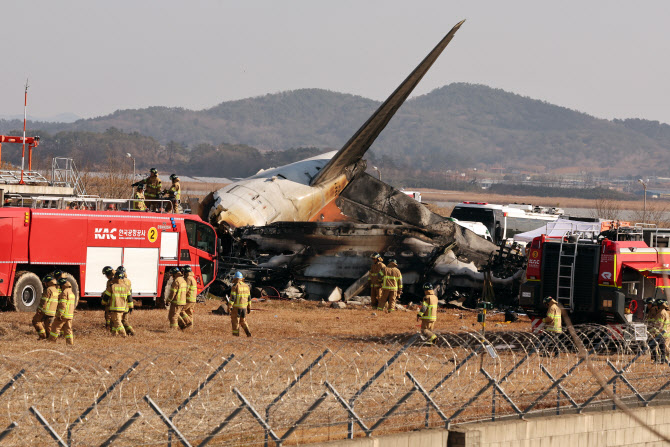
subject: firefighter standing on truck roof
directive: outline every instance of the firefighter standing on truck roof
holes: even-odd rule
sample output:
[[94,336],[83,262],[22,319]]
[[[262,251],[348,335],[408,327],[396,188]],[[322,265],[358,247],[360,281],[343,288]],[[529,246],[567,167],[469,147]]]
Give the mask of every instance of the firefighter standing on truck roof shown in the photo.
[[383,277],[383,272],[386,267],[380,254],[376,253],[371,256],[373,258],[373,262],[369,271],[369,281],[371,293],[371,307],[375,309],[378,305],[380,296]]
[[62,329],[67,345],[74,345],[73,330],[72,324],[75,305],[75,296],[72,290],[71,284],[64,278],[57,280],[61,290],[59,297],[55,318],[51,326],[48,340],[55,343]]
[[242,327],[248,337],[252,337],[246,320],[246,315],[251,312],[250,301],[250,288],[244,281],[243,273],[236,271],[234,278],[234,284],[231,290],[231,297],[232,307],[230,311],[231,318],[232,332],[232,336],[239,336],[239,327]]
[[438,299],[434,292],[432,284],[428,283],[423,284],[424,294],[424,299],[420,310],[417,315],[417,320],[421,319],[421,332],[423,336],[427,338],[428,343],[434,343],[438,336],[432,332],[437,318],[437,309]]
[[[197,282],[190,266],[183,266],[182,271],[187,284],[186,303],[181,314],[180,327],[184,329],[193,325],[194,319],[194,314],[197,297]],[[181,327],[182,323],[184,327]]]
[[108,305],[111,322],[110,332],[114,336],[121,336],[126,337],[126,332],[122,321],[124,312],[126,312],[128,301],[131,297],[130,290],[125,282],[125,273],[117,270],[110,286],[110,295],[105,297],[103,304]]
[[384,311],[387,303],[388,303],[388,312],[392,312],[395,311],[395,302],[402,292],[403,285],[402,280],[402,275],[397,266],[397,263],[395,259],[391,259],[387,267],[383,270],[382,291],[377,308],[379,310]]
[[107,279],[105,290],[101,297],[101,303],[107,303],[107,305],[103,304],[104,309],[105,325],[107,329],[111,329],[111,316],[109,312],[109,302],[111,297],[112,291],[111,285],[114,279],[115,271],[111,266],[105,266],[102,270],[103,275],[105,275]]
[[116,271],[124,274],[123,281],[128,289],[129,296],[127,302],[125,310],[122,316],[122,324],[127,335],[134,336],[135,332],[129,322],[129,314],[132,313],[134,306],[134,302],[132,296],[132,284],[130,279],[128,278],[126,270],[124,266],[119,266]]
[[170,329],[175,330],[180,327],[185,327],[185,326],[181,317],[182,310],[186,303],[186,295],[188,287],[181,272],[178,267],[172,267],[169,272],[173,276],[173,281],[168,300],[170,307],[168,317],[170,324]]
[[167,193],[170,201],[171,207],[168,211],[175,213],[183,213],[180,203],[181,203],[181,190],[180,181],[179,177],[175,174],[171,174],[170,177],[172,184],[170,188],[164,190],[163,193]]
[[51,275],[47,275],[42,279],[43,285],[43,292],[41,298],[40,305],[33,318],[32,323],[38,334],[38,340],[46,340],[48,336],[46,331],[49,331],[55,316],[58,303],[59,293],[56,280]]
[[155,211],[160,208],[158,201],[162,186],[162,182],[158,175],[158,172],[156,168],[150,168],[150,176],[143,181],[146,186],[146,190],[145,195],[146,201],[149,208]]
[[135,211],[148,211],[145,203],[145,196],[144,192],[145,184],[141,181],[137,186],[133,198],[133,204],[132,209]]

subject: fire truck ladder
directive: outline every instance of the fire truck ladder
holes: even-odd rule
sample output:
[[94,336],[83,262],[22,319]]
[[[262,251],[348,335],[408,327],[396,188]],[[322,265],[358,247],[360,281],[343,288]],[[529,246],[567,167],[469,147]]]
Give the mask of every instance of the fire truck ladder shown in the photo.
[[559,253],[557,275],[557,289],[556,298],[558,303],[568,310],[573,310],[574,279],[578,242],[577,237],[574,242],[567,242],[568,236],[561,238],[561,243]]

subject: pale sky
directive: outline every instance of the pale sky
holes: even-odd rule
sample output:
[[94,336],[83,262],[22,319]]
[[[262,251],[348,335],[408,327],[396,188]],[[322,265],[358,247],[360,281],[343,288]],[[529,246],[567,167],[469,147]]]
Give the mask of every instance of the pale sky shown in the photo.
[[480,83],[606,118],[643,118],[670,123],[670,3],[666,0],[632,1],[457,1],[335,0],[145,1],[137,0],[87,1],[3,1],[0,31],[3,53],[0,89],[0,115],[23,114],[23,83],[30,76],[29,113],[40,118],[70,111],[84,118],[105,115],[117,110],[170,105],[198,110],[226,101],[303,88],[321,88],[383,101],[450,28],[461,19],[468,19],[414,93],[414,97],[453,82]]

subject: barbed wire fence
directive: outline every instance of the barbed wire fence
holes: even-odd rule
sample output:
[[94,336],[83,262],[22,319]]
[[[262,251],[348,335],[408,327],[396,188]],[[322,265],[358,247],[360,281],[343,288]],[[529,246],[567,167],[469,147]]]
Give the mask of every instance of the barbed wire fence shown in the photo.
[[[426,345],[418,335],[371,340],[353,337],[349,339],[310,339],[231,341],[213,348],[174,343],[168,349],[151,351],[123,346],[116,351],[81,354],[39,348],[19,356],[2,356],[0,367],[0,446],[48,445],[69,446],[110,445],[263,446],[312,443],[503,418],[517,418],[538,414],[588,411],[594,407],[607,408],[614,404],[586,367],[569,335],[553,337],[520,332],[491,332],[484,337],[476,332],[442,333],[436,346]],[[669,403],[670,372],[668,364],[652,362],[653,341],[634,341],[633,334],[616,333],[605,326],[576,326],[576,332],[590,354],[590,361],[603,373],[612,392],[625,402],[644,405]]]

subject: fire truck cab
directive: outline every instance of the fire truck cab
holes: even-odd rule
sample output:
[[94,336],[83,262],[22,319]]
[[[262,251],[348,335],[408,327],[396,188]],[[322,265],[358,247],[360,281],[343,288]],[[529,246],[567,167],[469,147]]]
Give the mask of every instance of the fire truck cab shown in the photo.
[[622,333],[624,326],[632,330],[636,337],[641,335],[644,329],[644,299],[648,297],[660,297],[668,286],[663,277],[670,272],[670,229],[631,227],[611,228],[596,237],[580,238],[580,234],[572,234],[557,238],[550,238],[544,235],[534,239],[527,250],[528,262],[525,282],[520,286],[519,305],[527,311],[532,323],[534,332],[539,332],[543,327],[542,319],[546,313],[543,297],[552,296],[567,310],[573,323],[596,323],[609,325],[615,332]]
[[73,286],[75,294],[91,303],[98,303],[108,281],[101,272],[104,266],[124,266],[132,283],[133,296],[146,304],[160,302],[167,292],[171,278],[165,272],[174,266],[191,266],[196,279],[199,293],[214,280],[217,270],[218,241],[214,228],[195,215],[149,212],[40,209],[21,207],[0,207],[0,304],[8,304],[18,311],[36,311],[42,291],[41,277],[57,269],[63,270]]

